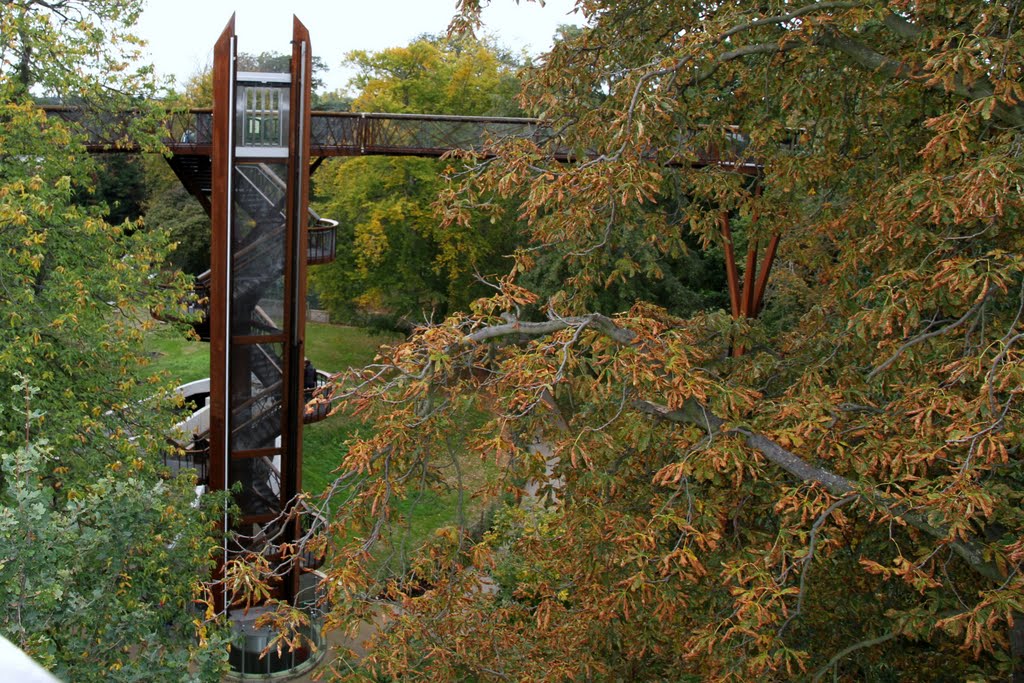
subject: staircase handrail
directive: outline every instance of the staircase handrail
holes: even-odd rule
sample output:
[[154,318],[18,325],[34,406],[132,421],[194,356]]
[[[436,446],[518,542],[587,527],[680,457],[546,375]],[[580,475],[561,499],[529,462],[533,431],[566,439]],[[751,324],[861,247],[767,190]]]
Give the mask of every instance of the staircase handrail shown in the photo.
[[280,359],[274,354],[270,352],[266,349],[264,344],[256,344],[255,346],[267,361],[271,364],[278,374],[283,374],[283,371],[279,363]]
[[[280,178],[268,164],[264,163],[260,163],[255,165],[261,172],[266,179],[283,191],[287,188],[284,180]],[[339,222],[323,218],[310,206],[308,210],[309,215],[314,219],[312,227],[321,228],[336,227]]]
[[[276,209],[283,220],[285,217],[284,209],[277,209],[279,202],[272,199],[268,194],[266,185],[261,186],[248,173],[238,173],[256,193],[258,193],[271,209]],[[286,186],[283,180],[279,178],[267,164],[261,163],[262,164],[240,166],[239,168],[254,169],[258,171],[261,178],[269,182],[270,186],[275,187],[283,193],[285,192]]]
[[279,330],[275,322],[264,310],[261,306],[258,305],[254,307],[253,314],[256,319],[254,322],[264,326],[270,330]]
[[315,217],[315,224],[309,227],[309,231],[323,231],[336,229],[339,224],[337,220],[317,216],[314,211],[310,208],[310,214]]

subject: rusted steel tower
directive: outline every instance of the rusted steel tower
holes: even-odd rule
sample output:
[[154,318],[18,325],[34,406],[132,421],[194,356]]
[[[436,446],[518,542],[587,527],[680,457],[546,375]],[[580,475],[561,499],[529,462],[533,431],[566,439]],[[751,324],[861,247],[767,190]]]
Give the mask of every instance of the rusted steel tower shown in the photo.
[[[234,496],[240,514],[230,521],[225,511],[225,539],[218,572],[237,554],[258,553],[270,560],[281,580],[278,598],[294,601],[300,570],[298,558],[282,551],[300,536],[300,521],[293,508],[301,486],[304,345],[308,206],[311,55],[308,30],[294,18],[290,73],[258,73],[238,71],[234,15],[215,45],[212,156],[210,311],[211,370],[210,490],[237,490]],[[220,591],[216,597],[220,610],[232,601]]]

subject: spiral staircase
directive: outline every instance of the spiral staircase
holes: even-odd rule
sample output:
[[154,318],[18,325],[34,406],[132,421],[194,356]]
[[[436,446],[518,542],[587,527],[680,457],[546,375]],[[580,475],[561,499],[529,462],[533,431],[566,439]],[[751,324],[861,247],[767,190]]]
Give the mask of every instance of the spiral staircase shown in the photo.
[[[268,163],[239,168],[235,196],[238,207],[246,216],[249,230],[238,240],[233,266],[245,276],[235,279],[234,302],[250,309],[248,329],[234,329],[232,333],[246,335],[255,332],[271,336],[281,333],[281,321],[267,312],[261,304],[266,294],[282,277],[284,265],[267,246],[279,240],[286,223],[281,199],[286,184]],[[265,343],[248,346],[247,361],[255,389],[250,397],[235,409],[231,436],[239,448],[248,450],[273,447],[279,438],[281,419],[280,387],[283,380],[283,362],[276,344]],[[180,424],[176,441],[184,453],[166,456],[166,464],[175,472],[185,467],[197,470],[200,485],[207,484],[210,441],[208,407],[204,405],[210,391],[208,379],[179,387],[179,392],[188,404],[196,406],[196,411]],[[261,457],[254,460],[241,478],[245,489],[251,490],[257,507],[264,512],[270,510],[280,494],[280,469],[274,458]],[[307,265],[333,262],[335,252],[336,222],[309,210]],[[196,278],[196,301],[189,305],[189,312],[202,317],[192,325],[198,336],[206,342],[210,337],[209,312],[210,270]],[[302,421],[307,424],[322,420],[328,415],[329,404],[319,399],[308,400]],[[206,164],[190,164],[191,172],[210,174],[208,159]],[[317,371],[317,388],[327,384],[329,373]],[[200,177],[193,184],[199,188],[211,186]]]

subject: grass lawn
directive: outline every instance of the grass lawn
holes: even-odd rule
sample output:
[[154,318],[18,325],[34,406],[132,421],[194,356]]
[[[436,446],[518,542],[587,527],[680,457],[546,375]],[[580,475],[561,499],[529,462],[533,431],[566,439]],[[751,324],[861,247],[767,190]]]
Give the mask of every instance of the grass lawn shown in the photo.
[[[309,322],[306,329],[307,355],[318,369],[330,372],[336,372],[370,363],[381,345],[398,339],[398,335],[388,335],[351,327]],[[318,423],[305,425],[303,443],[303,488],[310,493],[320,493],[335,477],[330,473],[338,466],[344,453],[344,442],[356,434],[362,422],[339,414]],[[153,360],[147,371],[152,373],[166,371],[176,383],[182,384],[209,376],[209,343],[186,339],[182,333],[169,324],[161,324],[147,336],[145,350]]]
[[[307,326],[306,354],[318,369],[336,373],[350,367],[360,367],[371,362],[380,345],[397,340],[399,336],[382,334],[358,328],[310,322]],[[184,383],[209,376],[209,343],[189,340],[172,325],[161,323],[146,337],[145,350],[153,360],[147,371],[152,372],[167,371],[174,380]]]
[[160,372],[167,372],[172,380],[178,385],[204,378],[209,377],[209,343],[192,341],[185,338],[183,333],[171,325],[164,323],[158,323],[157,327],[146,335],[144,349],[153,361],[144,370],[151,375]]

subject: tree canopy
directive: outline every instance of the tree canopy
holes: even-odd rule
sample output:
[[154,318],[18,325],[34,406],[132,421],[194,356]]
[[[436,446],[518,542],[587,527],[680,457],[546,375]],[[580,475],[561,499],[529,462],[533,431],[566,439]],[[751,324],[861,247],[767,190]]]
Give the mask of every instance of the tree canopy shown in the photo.
[[84,150],[82,131],[48,119],[32,100],[35,94],[88,105],[91,112],[136,110],[132,134],[142,145],[156,145],[161,115],[150,102],[157,92],[148,69],[134,70],[126,64],[138,45],[129,32],[142,3],[84,0],[16,1],[0,4],[0,156],[0,385],[9,388],[0,404],[0,599],[4,606],[0,626],[3,635],[65,680],[156,680],[209,679],[217,676],[225,657],[215,628],[208,632],[194,604],[209,573],[213,529],[206,505],[196,505],[193,476],[171,478],[163,463],[169,430],[177,419],[164,381],[146,375],[141,340],[151,310],[174,303],[184,294],[182,278],[162,271],[169,241],[159,230],[144,230],[128,215],[105,220],[117,207],[96,200],[96,164]]
[[515,100],[519,87],[517,71],[522,59],[493,43],[471,37],[421,36],[407,46],[389,48],[376,52],[357,50],[346,54],[346,62],[358,71],[349,84],[360,93],[353,104],[354,110],[398,113],[447,114],[486,116],[513,116],[521,114]]
[[[501,212],[498,202],[512,202],[527,232],[510,273],[494,282],[493,294],[413,335],[364,372],[339,379],[336,394],[376,420],[376,435],[349,445],[333,505],[352,542],[338,549],[331,575],[352,599],[337,602],[337,620],[366,618],[365,596],[386,592],[402,609],[378,638],[368,667],[409,680],[821,680],[997,679],[1021,668],[1022,590],[1021,349],[1024,302],[1021,141],[1024,118],[1020,6],[1011,2],[815,2],[705,3],[579,0],[586,28],[566,35],[528,76],[523,105],[560,133],[549,148],[521,140],[499,146],[443,193],[445,225],[460,228]],[[462,528],[443,530],[421,554],[412,582],[374,583],[363,554],[386,532],[394,503],[432,481],[452,482],[460,457],[457,442],[507,470],[504,492],[514,498],[481,538]],[[711,251],[781,240],[760,316],[732,313],[711,299],[696,310],[673,312],[644,298],[619,307],[602,298],[609,287],[641,274],[659,276],[650,254],[680,254],[686,234]],[[570,274],[553,292],[531,291],[529,277],[544,259],[562,260]],[[529,479],[551,494],[546,504],[518,502]],[[483,428],[466,433],[467,405],[494,415]],[[478,22],[480,2],[462,0],[458,27]],[[549,156],[555,145],[575,151],[576,162],[556,165]]]
[[[464,306],[483,291],[474,279],[477,273],[505,272],[508,262],[502,259],[519,245],[515,219],[483,220],[461,227],[439,228],[433,206],[443,186],[442,174],[455,165],[429,159],[360,157],[326,162],[314,178],[319,213],[340,222],[337,261],[311,270],[311,281],[319,299],[336,320],[366,320],[368,316],[381,316],[388,320],[420,320],[444,316],[451,306]],[[359,70],[351,84],[359,90],[352,104],[353,110],[398,113],[481,115],[511,115],[520,113],[516,103],[518,61],[510,54],[486,42],[470,38],[421,37],[406,47],[391,48],[375,53],[357,51],[347,54],[348,63]]]

